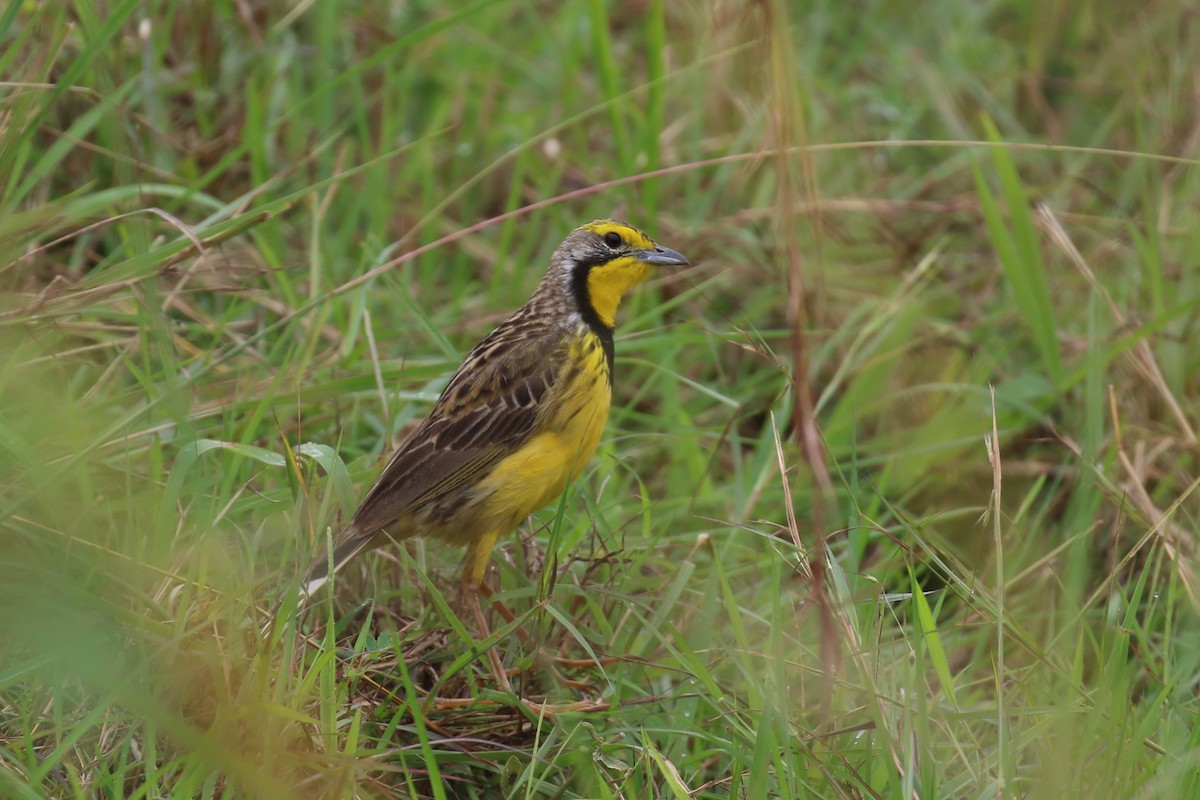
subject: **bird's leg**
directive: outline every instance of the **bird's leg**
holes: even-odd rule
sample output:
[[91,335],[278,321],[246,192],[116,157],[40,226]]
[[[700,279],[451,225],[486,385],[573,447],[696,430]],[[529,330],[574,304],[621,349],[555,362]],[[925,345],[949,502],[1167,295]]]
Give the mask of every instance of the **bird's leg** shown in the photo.
[[[460,596],[474,618],[479,638],[484,640],[490,636],[490,629],[480,604],[478,594],[483,585],[492,550],[499,536],[500,530],[491,530],[471,542],[464,557],[463,568],[460,587]],[[512,687],[494,646],[487,649],[487,656],[498,684],[505,691],[512,692]]]
[[[462,603],[470,612],[474,619],[479,639],[487,639],[490,635],[490,629],[479,600],[480,593],[490,600],[490,605],[510,624],[515,618],[510,609],[497,599],[492,599],[492,593],[484,581],[492,550],[500,531],[494,531],[477,539],[470,544],[465,555],[460,588]],[[561,674],[549,656],[535,643],[537,664],[562,685],[577,689],[591,689],[586,683],[572,680]],[[520,697],[514,690],[494,646],[487,650],[487,657],[498,685],[503,689]],[[530,645],[530,638],[525,631],[517,629],[516,633],[523,644]],[[522,703],[531,708],[527,701],[522,699]]]
[[[556,711],[544,701],[538,702],[526,698],[514,690],[494,646],[488,648],[487,654],[493,673],[498,684],[503,690],[513,695],[517,701],[534,718],[544,718],[552,721],[556,719]],[[464,579],[460,587],[464,603],[469,606],[472,613],[481,638],[486,638],[490,635],[488,625],[479,600],[479,595],[481,591],[490,598],[491,593],[484,583],[476,584]],[[513,619],[510,611],[497,600],[492,605],[503,609],[503,613],[510,623]],[[523,631],[518,631],[524,641],[526,637]]]
[[[480,584],[473,583],[465,575],[460,585],[460,596],[463,603],[471,613],[475,622],[477,636],[482,640],[490,637],[490,629],[480,604],[479,599]],[[486,654],[498,685],[507,692],[513,692],[511,684],[496,651],[494,645],[487,648]]]
[[[518,628],[514,631],[523,645],[534,648],[534,657],[538,667],[545,671],[558,683],[569,688],[580,691],[584,690],[594,691],[593,687],[585,681],[579,681],[569,678],[561,673],[551,656],[537,643],[533,641],[527,632]],[[492,599],[492,592],[484,583],[477,588],[490,602],[492,608],[498,612],[507,622],[511,623],[516,619],[511,611],[500,599]]]
[[[507,623],[514,623],[515,617],[511,610],[499,599],[494,599],[492,591],[484,582],[478,586],[478,591],[489,603],[490,607],[501,615]],[[525,631],[518,628],[514,632],[523,644],[529,644],[529,636]]]

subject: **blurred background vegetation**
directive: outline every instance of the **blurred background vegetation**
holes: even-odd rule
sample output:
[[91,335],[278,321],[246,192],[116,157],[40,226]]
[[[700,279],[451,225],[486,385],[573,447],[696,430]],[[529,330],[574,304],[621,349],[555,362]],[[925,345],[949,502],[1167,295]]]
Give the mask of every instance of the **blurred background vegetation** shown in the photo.
[[[1190,3],[1009,0],[845,3],[483,0],[460,4],[374,0],[118,0],[9,3],[0,6],[0,730],[2,797],[1173,798],[1200,796],[1198,506],[1200,182],[1200,19]],[[622,309],[613,415],[600,453],[576,487],[498,549],[493,587],[518,617],[482,644],[454,613],[457,550],[421,542],[360,558],[314,608],[259,635],[270,609],[433,399],[471,344],[529,296],[557,243],[576,225],[604,215],[626,219],[691,257],[694,267],[655,279]],[[523,695],[549,703],[539,716],[494,685],[480,652],[493,641]]]

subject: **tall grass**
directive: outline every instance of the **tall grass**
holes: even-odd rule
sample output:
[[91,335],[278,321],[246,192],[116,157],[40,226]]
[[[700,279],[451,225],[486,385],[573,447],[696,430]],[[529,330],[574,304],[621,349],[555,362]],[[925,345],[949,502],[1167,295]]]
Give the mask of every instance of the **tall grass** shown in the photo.
[[[1196,583],[1198,352],[1192,343],[1200,295],[1194,58],[1200,33],[1188,4],[923,3],[918,16],[896,4],[481,2],[466,4],[177,2],[10,3],[0,10],[0,558],[0,795],[7,797],[697,797],[1200,797],[1195,675],[1200,674],[1200,586]],[[613,415],[600,451],[579,483],[498,548],[491,585],[514,619],[494,614],[489,637],[458,615],[455,549],[422,541],[359,558],[307,612],[261,627],[412,425],[423,416],[468,347],[529,295],[557,242],[574,226],[598,216],[624,217],[692,257],[694,268],[657,277],[621,309]],[[483,653],[494,645],[517,691],[497,686]]]

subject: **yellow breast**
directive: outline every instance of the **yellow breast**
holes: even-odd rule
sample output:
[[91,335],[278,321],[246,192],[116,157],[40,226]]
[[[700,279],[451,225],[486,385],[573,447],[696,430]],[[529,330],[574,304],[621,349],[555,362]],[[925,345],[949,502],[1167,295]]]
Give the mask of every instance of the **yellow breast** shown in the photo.
[[595,334],[585,333],[572,341],[563,376],[543,401],[544,412],[539,429],[523,447],[499,463],[480,488],[490,495],[485,514],[510,530],[526,516],[540,509],[561,495],[568,482],[578,477],[596,450],[608,416],[611,400],[607,360]]

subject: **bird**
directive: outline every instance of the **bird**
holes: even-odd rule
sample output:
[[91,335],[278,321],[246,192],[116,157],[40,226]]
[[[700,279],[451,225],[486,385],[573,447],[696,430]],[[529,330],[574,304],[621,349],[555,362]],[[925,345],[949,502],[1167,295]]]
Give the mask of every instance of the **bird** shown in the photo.
[[528,301],[474,346],[452,377],[427,416],[393,454],[351,518],[315,558],[300,587],[304,597],[311,597],[337,570],[363,551],[414,537],[425,537],[465,546],[460,585],[480,627],[487,628],[475,593],[482,587],[496,541],[558,496],[584,469],[598,446],[610,410],[614,365],[614,326],[621,298],[660,267],[687,267],[691,262],[680,252],[660,245],[637,227],[603,218],[574,229],[551,256],[549,268]]

